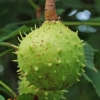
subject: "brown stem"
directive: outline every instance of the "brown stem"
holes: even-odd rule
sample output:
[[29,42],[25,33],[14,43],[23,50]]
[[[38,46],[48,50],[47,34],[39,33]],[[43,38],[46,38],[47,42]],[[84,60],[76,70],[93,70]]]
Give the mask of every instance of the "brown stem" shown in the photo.
[[59,18],[56,13],[55,2],[55,0],[46,0],[45,9],[45,20],[50,21],[55,20],[59,20]]

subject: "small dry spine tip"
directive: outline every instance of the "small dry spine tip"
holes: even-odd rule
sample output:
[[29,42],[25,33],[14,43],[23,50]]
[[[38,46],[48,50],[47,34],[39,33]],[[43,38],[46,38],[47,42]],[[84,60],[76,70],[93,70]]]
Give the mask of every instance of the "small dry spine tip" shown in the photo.
[[77,73],[80,78],[81,76],[81,74],[79,73]]
[[18,36],[18,41],[21,42],[21,40]]
[[80,81],[77,77],[76,81],[79,82]]
[[30,28],[32,33],[33,30],[32,27]]
[[23,34],[19,31],[21,38],[21,39],[25,38],[21,35]]
[[17,54],[17,52],[12,52],[13,54]]
[[17,73],[22,76],[23,76],[23,73],[21,72]]
[[35,25],[35,29],[37,29],[36,24]]
[[27,36],[27,35],[24,31],[24,35]]
[[16,71],[18,72],[18,73],[22,71],[20,69]]
[[11,45],[14,49],[18,50],[20,48],[18,46],[12,45]]
[[27,73],[26,73],[24,74],[23,75],[23,76],[27,76]]
[[18,60],[11,60],[14,62],[18,62]]

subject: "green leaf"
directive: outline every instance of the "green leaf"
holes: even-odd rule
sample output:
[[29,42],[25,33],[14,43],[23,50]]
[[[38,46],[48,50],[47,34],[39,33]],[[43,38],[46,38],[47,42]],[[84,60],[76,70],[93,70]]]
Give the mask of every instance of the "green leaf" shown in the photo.
[[86,65],[87,67],[97,72],[97,69],[95,68],[94,61],[94,51],[92,47],[92,46],[85,42],[86,44],[84,47],[85,53]]
[[100,98],[100,71],[96,72],[90,69],[86,68],[86,73],[83,73],[83,75],[87,81],[91,82],[96,91],[96,92]]
[[1,94],[0,96],[0,100],[5,100],[3,96]]
[[88,21],[96,22],[100,21],[100,17],[94,17],[96,18],[92,18]]
[[59,15],[64,12],[64,9],[57,9],[57,14]]
[[7,35],[0,38],[0,42],[4,41],[13,37],[19,34],[19,31],[23,32],[21,33],[29,31],[30,29],[26,26],[25,25],[23,26],[11,33]]
[[0,52],[0,57],[12,51],[12,49],[9,49],[5,51],[1,53]]

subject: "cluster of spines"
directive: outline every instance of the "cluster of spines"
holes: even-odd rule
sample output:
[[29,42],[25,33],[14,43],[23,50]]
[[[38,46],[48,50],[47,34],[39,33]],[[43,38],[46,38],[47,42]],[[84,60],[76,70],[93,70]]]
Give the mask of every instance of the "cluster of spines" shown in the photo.
[[[19,94],[19,97],[23,97],[23,94],[25,96],[29,94],[33,94],[33,98],[36,98],[36,97],[39,98],[39,100],[58,100],[59,97],[59,100],[61,99],[61,100],[64,100],[67,99],[62,95],[65,94],[66,92],[69,92],[67,90],[61,90],[61,91],[44,91],[44,90],[40,90],[39,88],[35,88],[35,86],[31,85],[28,81],[26,81],[26,79],[24,77],[19,77],[20,81],[18,82],[19,86],[21,88],[25,87],[25,88],[23,92],[21,91],[21,89],[20,89],[20,91],[19,91],[20,94]],[[32,88],[32,90],[29,90],[30,89],[29,87],[31,87]],[[25,89],[28,89],[25,91]],[[31,86],[32,86],[32,87]],[[26,88],[27,87],[27,88]],[[28,91],[28,92],[27,92]]]

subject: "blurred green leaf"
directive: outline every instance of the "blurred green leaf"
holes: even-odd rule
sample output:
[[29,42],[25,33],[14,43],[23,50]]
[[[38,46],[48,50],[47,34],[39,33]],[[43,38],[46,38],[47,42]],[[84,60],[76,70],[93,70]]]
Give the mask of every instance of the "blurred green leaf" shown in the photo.
[[59,15],[64,12],[64,9],[57,9],[57,14]]
[[21,33],[26,32],[30,30],[27,26],[23,25],[25,26],[23,26],[11,33],[7,35],[0,38],[0,42],[4,41],[13,37],[19,34],[19,31],[21,31]]
[[0,95],[0,100],[5,100],[3,96]]
[[88,21],[96,22],[100,21],[100,17],[94,17],[96,18],[92,18]]
[[87,81],[91,82],[97,93],[100,98],[100,71],[96,72],[92,70],[87,68],[86,71],[86,73],[83,73],[83,75]]
[[86,65],[87,67],[95,71],[97,71],[96,67],[95,69],[94,60],[94,51],[92,47],[92,46],[85,42],[86,44],[84,47],[85,53]]
[[5,52],[0,53],[0,57],[1,57],[6,54],[12,51],[12,49],[8,49],[8,50],[3,51]]

